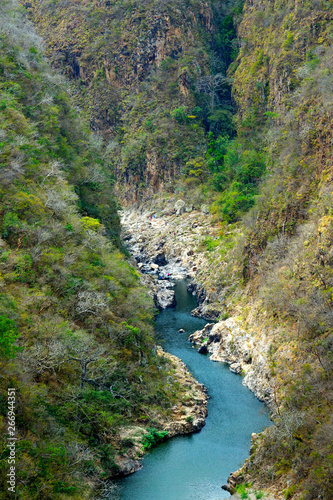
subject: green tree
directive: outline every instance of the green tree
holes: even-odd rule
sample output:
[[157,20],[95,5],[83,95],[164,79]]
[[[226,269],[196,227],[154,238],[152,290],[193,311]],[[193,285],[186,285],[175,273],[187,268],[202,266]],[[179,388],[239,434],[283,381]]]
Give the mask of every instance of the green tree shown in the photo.
[[0,357],[8,359],[15,357],[16,353],[23,349],[15,345],[15,343],[19,335],[14,321],[9,318],[5,315],[0,315]]

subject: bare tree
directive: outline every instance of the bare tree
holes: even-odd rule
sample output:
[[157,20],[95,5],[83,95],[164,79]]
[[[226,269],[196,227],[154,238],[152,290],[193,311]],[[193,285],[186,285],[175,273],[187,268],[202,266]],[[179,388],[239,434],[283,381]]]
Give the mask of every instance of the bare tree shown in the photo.
[[66,352],[66,347],[59,341],[54,340],[43,343],[37,343],[28,350],[25,350],[17,356],[23,363],[23,372],[29,372],[36,376],[46,372],[51,372],[54,374],[66,360],[65,356]]
[[210,75],[202,76],[197,80],[196,84],[196,88],[197,92],[205,94],[207,97],[207,104],[211,113],[221,104],[221,96],[226,93],[228,85],[230,84],[230,79],[226,78],[223,74],[219,73],[215,75]]
[[85,384],[91,385],[97,389],[110,392],[114,398],[121,398],[128,402],[125,396],[118,391],[110,382],[115,371],[117,363],[108,356],[108,351],[106,347],[95,344],[92,339],[85,334],[78,334],[71,337],[67,340],[68,361],[74,361],[79,364],[81,372],[80,379],[80,389],[83,389]]
[[[81,379],[80,384],[81,390],[84,386],[84,383],[87,383],[96,387],[100,388],[104,388],[101,378],[104,379],[106,374],[102,371],[105,366],[106,368],[107,360],[103,358],[102,362],[98,364],[98,369],[92,370],[90,374],[90,378],[87,377],[88,366],[97,361],[101,361],[102,357],[105,353],[105,349],[101,347],[102,348],[91,349],[91,346],[88,345],[83,347],[72,347],[71,351],[75,353],[75,355],[69,355],[69,359],[75,361],[79,363],[81,368]],[[101,372],[97,375],[96,371]]]
[[107,298],[105,294],[87,290],[78,293],[78,301],[76,305],[76,312],[79,314],[92,314],[97,315],[108,307],[108,302]]

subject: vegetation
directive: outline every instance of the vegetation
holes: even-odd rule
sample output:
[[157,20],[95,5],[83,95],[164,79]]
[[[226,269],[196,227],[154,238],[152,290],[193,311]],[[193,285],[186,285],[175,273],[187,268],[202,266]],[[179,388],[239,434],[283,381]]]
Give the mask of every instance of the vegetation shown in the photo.
[[[332,263],[330,259],[331,236],[331,167],[332,157],[330,129],[333,123],[331,58],[332,52],[332,32],[328,4],[303,3],[300,9],[292,2],[282,2],[277,6],[264,1],[256,10],[247,4],[238,32],[243,41],[234,75],[233,92],[238,105],[238,126],[235,144],[244,142],[254,145],[245,157],[250,171],[263,173],[266,164],[266,179],[252,191],[252,208],[242,222],[222,227],[220,244],[212,255],[213,261],[220,254],[224,264],[220,272],[220,288],[229,295],[229,311],[241,311],[242,317],[258,330],[265,328],[271,342],[272,385],[276,396],[277,411],[276,424],[262,434],[245,469],[248,477],[267,487],[274,484],[286,498],[300,498],[307,500],[332,497],[332,417],[332,305],[330,292],[332,285]],[[226,251],[226,235],[232,243],[231,251]],[[239,165],[239,156],[234,153],[232,165]],[[229,152],[224,145],[224,166]],[[224,205],[221,211],[230,218]]]
[[168,431],[159,431],[153,428],[148,428],[148,433],[142,437],[143,450],[147,450],[166,439],[168,435]]
[[112,180],[106,167],[99,139],[91,134],[73,107],[70,89],[60,76],[51,71],[44,58],[40,40],[14,0],[0,5],[0,229],[0,334],[1,394],[0,423],[3,439],[1,443],[1,489],[7,492],[7,387],[16,388],[17,461],[16,465],[17,499],[91,498],[93,486],[118,473],[117,456],[122,446],[119,429],[129,425],[156,425],[168,415],[168,409],[182,395],[168,365],[156,353],[153,336],[154,305],[140,284],[137,272],[126,263],[117,246],[119,239],[119,222],[112,190]]
[[[79,100],[91,121],[92,129],[104,136],[110,168],[117,181],[117,191],[122,199],[135,199],[158,191],[165,182],[170,190],[192,199],[194,191],[204,183],[206,187],[205,198],[218,198],[215,207],[220,216],[229,221],[239,220],[241,214],[253,205],[258,183],[264,171],[264,162],[261,152],[246,139],[234,142],[235,128],[230,82],[226,70],[237,57],[238,49],[236,22],[242,10],[243,1],[213,2],[207,5],[202,2],[135,2],[103,2],[97,1],[68,2],[56,7],[51,0],[22,2],[27,5],[40,31],[48,40],[48,51],[56,66],[63,69],[66,75],[73,78]],[[233,171],[232,162],[237,155],[238,161],[237,172]]]
[[[221,317],[239,313],[254,326],[270,332],[270,355],[277,410],[275,425],[260,436],[245,470],[249,477],[268,488],[273,483],[286,498],[332,498],[332,287],[332,127],[333,123],[332,30],[332,1],[244,2],[208,2],[198,1],[146,2],[88,0],[60,2],[31,0],[23,3],[47,41],[47,52],[54,64],[73,80],[76,98],[98,137],[90,135],[71,105],[70,89],[44,63],[35,34],[17,37],[17,23],[3,17],[0,96],[1,128],[1,260],[0,332],[4,332],[0,345],[4,374],[1,384],[21,387],[20,425],[22,453],[21,475],[27,490],[22,498],[38,498],[38,487],[46,495],[83,495],[79,485],[67,471],[76,462],[82,474],[98,477],[116,472],[117,429],[121,424],[150,418],[149,407],[164,412],[177,394],[172,385],[164,384],[166,373],[154,353],[151,322],[153,306],[140,288],[135,271],[128,267],[119,253],[119,225],[114,198],[110,194],[113,182],[120,197],[130,202],[165,188],[195,205],[209,202],[221,227],[218,240],[208,236],[202,244],[214,266],[214,275],[202,277],[203,282],[214,279],[214,289],[228,300],[228,311]],[[142,443],[145,448],[161,434],[151,426]],[[68,443],[74,439],[78,447],[73,451]],[[16,9],[9,1],[1,9]],[[240,494],[246,499],[246,488],[241,486]]]

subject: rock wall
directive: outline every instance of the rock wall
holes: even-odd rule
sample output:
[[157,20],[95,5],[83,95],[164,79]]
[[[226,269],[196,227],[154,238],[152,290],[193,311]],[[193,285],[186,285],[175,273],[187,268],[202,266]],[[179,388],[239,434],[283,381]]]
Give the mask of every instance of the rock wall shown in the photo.
[[[224,10],[219,8],[213,16],[214,2],[202,0],[186,2],[179,0],[168,2],[142,0],[138,1],[108,2],[97,0],[89,0],[58,2],[56,6],[54,0],[21,0],[45,40],[47,52],[55,66],[73,81],[78,104],[89,116],[91,129],[108,143],[106,162],[116,179],[115,190],[123,203],[131,204],[143,196],[151,196],[163,190],[179,175],[181,168],[188,159],[205,152],[204,128],[200,118],[196,121],[196,131],[186,116],[195,114],[193,110],[198,106],[203,106],[197,100],[193,91],[198,76],[208,75],[211,71],[210,50]],[[172,117],[172,110],[184,109],[185,122],[179,123]]]
[[272,404],[273,390],[270,384],[270,372],[268,364],[269,344],[265,335],[258,336],[255,332],[251,333],[247,332],[243,329],[240,321],[236,318],[230,318],[215,324],[209,323],[201,330],[196,332],[189,337],[190,341],[200,346],[199,353],[211,353],[210,359],[214,361],[227,362],[230,366],[230,370],[235,373],[242,375],[244,384],[262,401],[270,405]]

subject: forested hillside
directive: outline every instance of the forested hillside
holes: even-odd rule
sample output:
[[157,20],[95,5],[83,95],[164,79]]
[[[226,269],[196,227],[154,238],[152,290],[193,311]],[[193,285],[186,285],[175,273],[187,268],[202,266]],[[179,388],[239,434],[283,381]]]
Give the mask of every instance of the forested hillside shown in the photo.
[[333,494],[331,477],[333,473],[332,448],[332,354],[333,350],[332,295],[332,167],[333,83],[332,63],[333,43],[332,2],[301,2],[285,1],[277,3],[246,4],[238,33],[242,41],[233,87],[240,120],[250,120],[251,126],[247,133],[259,143],[265,159],[267,173],[254,209],[245,220],[246,238],[240,263],[247,296],[243,303],[248,309],[243,316],[255,317],[255,323],[271,331],[271,367],[278,403],[277,425],[268,431],[249,462],[249,472],[283,491],[284,498],[331,498]]
[[46,0],[24,2],[47,42],[47,52],[52,58],[53,64],[74,80],[81,106],[85,109],[91,121],[91,127],[107,139],[107,149],[111,153],[118,194],[122,200],[131,202],[173,187],[187,161],[197,158],[202,162],[206,151],[206,133],[209,129],[231,135],[233,131],[230,86],[226,77],[226,69],[237,54],[236,32],[231,10],[237,16],[241,9],[242,2],[172,1],[161,2],[131,1],[106,1],[54,2]]
[[[29,499],[64,498],[93,498],[94,488],[119,472],[119,461],[134,444],[133,440],[121,438],[119,429],[136,425],[139,444],[146,427],[161,429],[161,422],[171,421],[170,406],[181,399],[183,390],[174,379],[173,368],[155,352],[152,321],[155,305],[140,284],[137,271],[129,266],[117,247],[119,240],[119,221],[112,192],[112,181],[99,139],[91,134],[73,106],[71,91],[63,78],[51,70],[44,58],[41,40],[14,0],[0,4],[0,158],[1,162],[0,179],[0,295],[1,435],[1,498],[10,498],[7,481],[9,449],[7,445],[7,388],[16,388],[16,474],[17,488],[15,498]],[[150,437],[153,441],[161,437],[156,429]]]
[[[24,36],[19,34],[20,16],[3,22],[1,73],[2,153],[2,202],[3,329],[12,332],[4,339],[2,357],[7,379],[20,385],[27,401],[20,417],[23,436],[27,436],[21,469],[29,496],[33,456],[44,456],[37,477],[50,494],[81,495],[63,467],[80,459],[86,475],[112,470],[109,451],[117,440],[104,433],[107,422],[116,428],[119,418],[140,418],[147,405],[168,406],[175,396],[173,386],[162,387],[165,375],[154,353],[151,328],[152,305],[139,287],[136,272],[129,268],[115,248],[119,245],[119,225],[111,185],[124,204],[152,202],[152,209],[161,210],[165,200],[183,198],[190,210],[207,204],[219,228],[201,244],[211,267],[197,270],[196,280],[205,288],[209,301],[220,301],[221,321],[234,315],[248,331],[267,337],[275,424],[257,439],[239,479],[273,491],[278,498],[332,499],[332,367],[333,215],[332,210],[333,44],[332,1],[297,0],[228,2],[196,0],[178,1],[31,0],[22,2],[45,42],[45,48],[53,66],[71,80],[70,88],[47,67],[32,29],[24,20]],[[89,459],[71,458],[67,443],[75,434],[81,456],[89,443]],[[97,357],[88,383],[82,370],[84,355]],[[93,443],[89,438],[90,408],[98,408]],[[107,380],[114,393],[92,392],[93,381],[102,389]],[[72,92],[85,118],[78,118],[70,102]],[[37,412],[48,425],[39,438]],[[48,358],[50,342],[55,343],[56,358]],[[131,401],[141,401],[135,416]],[[147,364],[157,381],[147,377]],[[89,120],[94,136],[84,129]],[[75,426],[68,417],[75,410]],[[143,379],[148,392],[141,393]],[[15,6],[8,2],[2,11]]]

